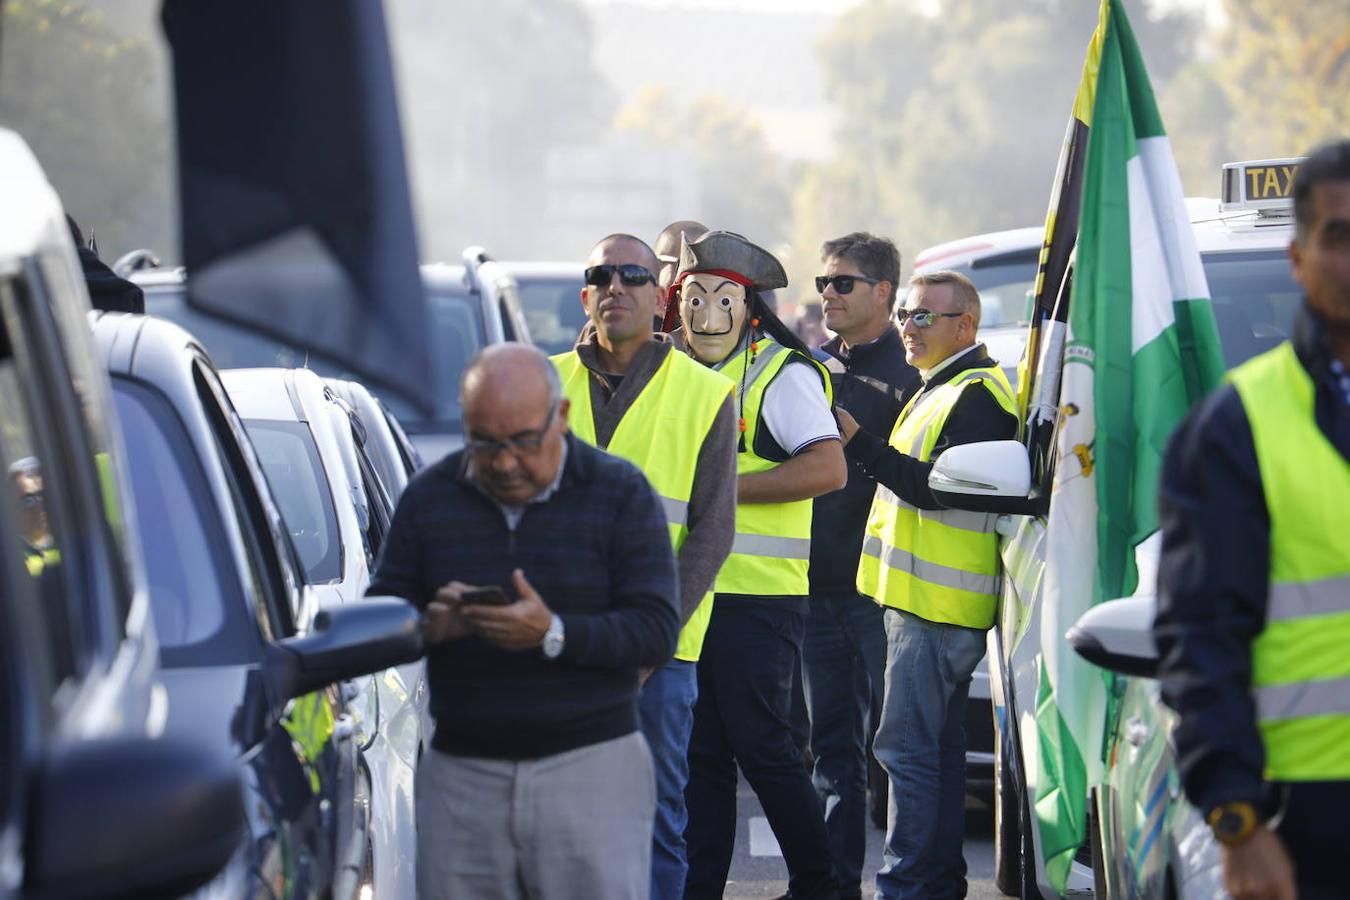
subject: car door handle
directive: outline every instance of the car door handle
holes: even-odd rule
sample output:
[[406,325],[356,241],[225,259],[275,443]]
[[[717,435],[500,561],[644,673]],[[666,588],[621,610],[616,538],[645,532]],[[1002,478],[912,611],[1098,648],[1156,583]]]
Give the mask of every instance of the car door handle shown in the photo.
[[1124,736],[1127,743],[1136,748],[1144,744],[1152,731],[1139,716],[1134,716],[1125,723]]

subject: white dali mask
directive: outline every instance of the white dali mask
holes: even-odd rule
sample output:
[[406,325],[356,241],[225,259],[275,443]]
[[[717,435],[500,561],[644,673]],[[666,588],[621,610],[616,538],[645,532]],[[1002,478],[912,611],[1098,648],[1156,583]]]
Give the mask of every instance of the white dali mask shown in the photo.
[[699,360],[710,365],[720,363],[733,353],[740,341],[748,313],[747,288],[721,275],[712,273],[691,273],[681,282],[679,310],[686,343]]

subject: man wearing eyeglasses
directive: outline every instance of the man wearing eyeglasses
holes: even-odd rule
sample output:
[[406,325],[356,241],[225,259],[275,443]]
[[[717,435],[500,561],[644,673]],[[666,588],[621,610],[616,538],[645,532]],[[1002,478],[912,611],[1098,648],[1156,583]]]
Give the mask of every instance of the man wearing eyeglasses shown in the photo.
[[994,621],[998,600],[998,554],[994,515],[942,508],[926,483],[935,459],[949,447],[963,443],[1015,438],[1017,427],[1013,390],[1002,370],[976,338],[981,314],[978,292],[963,274],[946,271],[912,276],[907,300],[897,313],[907,360],[919,370],[923,386],[904,408],[887,440],[864,431],[846,411],[837,411],[848,456],[874,477],[878,485],[870,510],[857,575],[859,590],[885,608],[887,659],[881,723],[874,741],[874,754],[889,776],[889,813],[883,865],[876,878],[877,898],[964,897],[966,865],[963,857],[965,748],[964,714],[972,674],[985,650],[985,633]]
[[654,812],[652,759],[638,729],[639,669],[668,660],[677,639],[676,576],[661,500],[637,468],[568,435],[569,406],[550,360],[534,347],[508,343],[486,348],[468,365],[460,384],[467,447],[417,474],[400,498],[370,593],[403,596],[423,610],[430,703],[437,729],[416,773],[419,898],[632,897],[644,895],[650,882],[650,833]]
[[651,898],[683,898],[687,867],[684,833],[687,817],[684,795],[688,774],[687,754],[697,690],[695,663],[699,658],[712,609],[711,587],[730,550],[735,531],[737,420],[733,403],[734,383],[675,350],[667,337],[652,330],[661,292],[656,283],[657,259],[650,247],[632,235],[615,234],[600,241],[589,256],[580,300],[591,321],[572,352],[553,357],[571,408],[571,428],[579,438],[637,464],[661,496],[678,565],[681,631],[674,658],[655,668],[644,683],[639,701],[642,729],[652,751],[656,770],[657,810],[652,836]]
[[[859,464],[851,462],[846,487],[814,500],[809,578],[810,602],[805,624],[802,664],[810,722],[810,746],[814,757],[813,782],[824,809],[832,860],[842,897],[860,897],[867,833],[867,749],[881,702],[886,648],[881,608],[857,592],[857,569],[865,525],[877,484]],[[815,278],[825,325],[838,336],[823,345],[834,386],[835,408],[847,410],[867,431],[888,436],[904,403],[918,386],[918,372],[906,362],[902,339],[892,319],[900,273],[900,255],[888,238],[857,232],[825,242],[822,248],[823,275]]]

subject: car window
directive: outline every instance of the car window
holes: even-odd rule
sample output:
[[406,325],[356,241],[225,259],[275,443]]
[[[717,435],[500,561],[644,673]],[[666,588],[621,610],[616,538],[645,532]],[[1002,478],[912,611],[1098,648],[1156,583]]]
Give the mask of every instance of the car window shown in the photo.
[[433,336],[432,349],[433,395],[438,404],[434,418],[430,420],[423,414],[402,401],[397,395],[386,395],[386,402],[408,431],[414,433],[425,432],[429,427],[439,430],[459,428],[460,413],[459,400],[459,379],[468,362],[486,344],[486,334],[481,305],[477,297],[465,293],[448,291],[434,291],[429,296],[429,311]]
[[536,278],[528,276],[516,276],[520,298],[532,342],[550,355],[570,351],[587,319],[579,297],[583,282],[579,271],[576,278]]
[[1271,349],[1292,335],[1293,323],[1303,295],[1293,279],[1286,253],[1280,249],[1256,252],[1212,252],[1203,255],[1202,259],[1209,287],[1226,366],[1231,369],[1254,356]]
[[113,379],[114,402],[124,431],[137,520],[141,534],[152,610],[163,666],[218,665],[247,661],[251,647],[243,612],[247,608],[239,578],[233,572],[232,553],[219,509],[212,496],[202,464],[182,424],[167,399],[154,390],[123,378]]
[[308,425],[304,423],[269,420],[246,420],[245,424],[259,460],[305,570],[307,581],[313,585],[341,581],[342,550],[335,509],[321,459]]
[[79,601],[84,592],[73,571],[67,525],[71,518],[73,485],[66,479],[61,455],[55,451],[60,437],[52,428],[55,414],[46,416],[46,426],[33,414],[51,402],[49,379],[38,374],[39,360],[32,343],[34,338],[23,312],[31,298],[21,278],[0,278],[0,451],[0,463],[6,471],[5,503],[9,505],[5,539],[22,558],[28,589],[15,594],[39,605],[47,652],[52,662],[55,686],[78,675],[85,665]]
[[245,546],[257,619],[267,641],[294,634],[299,619],[303,573],[288,533],[283,530],[280,511],[274,507],[271,493],[250,439],[213,367],[202,357],[194,362],[194,382],[219,452],[226,468],[226,478]]
[[980,294],[981,304],[981,328],[1028,320],[1028,292],[1034,289],[1039,249],[998,255],[975,261],[971,267],[957,267],[969,277]]

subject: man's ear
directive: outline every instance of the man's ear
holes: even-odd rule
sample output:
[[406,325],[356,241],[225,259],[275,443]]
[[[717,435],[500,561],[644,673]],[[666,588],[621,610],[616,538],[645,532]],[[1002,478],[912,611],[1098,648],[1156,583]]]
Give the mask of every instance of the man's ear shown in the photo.
[[570,410],[570,400],[565,397],[559,401],[557,416],[558,420],[566,426],[568,423],[568,417]]
[[588,300],[588,287],[583,286],[579,292],[580,302],[584,312],[589,316],[590,312]]

